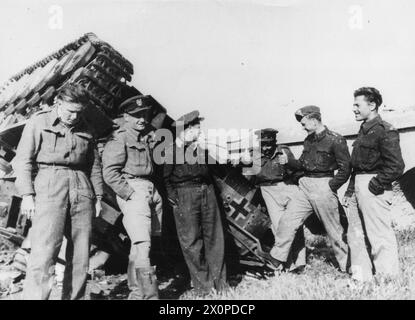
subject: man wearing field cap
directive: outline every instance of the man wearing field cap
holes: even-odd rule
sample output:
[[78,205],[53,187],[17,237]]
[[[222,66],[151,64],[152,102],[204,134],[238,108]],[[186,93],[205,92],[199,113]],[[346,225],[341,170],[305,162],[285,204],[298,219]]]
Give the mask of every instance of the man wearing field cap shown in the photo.
[[127,100],[120,105],[119,110],[123,115],[125,122],[119,130],[115,131],[112,137],[105,147],[102,160],[104,181],[113,189],[117,196],[117,202],[123,214],[123,224],[131,241],[128,271],[128,282],[131,292],[128,299],[158,299],[158,289],[155,266],[151,266],[150,260],[151,236],[155,221],[160,221],[162,206],[162,200],[152,181],[153,167],[153,161],[147,135],[151,111],[151,96],[136,96]]
[[343,239],[344,230],[340,222],[339,204],[337,194],[337,190],[348,180],[350,173],[350,157],[346,141],[342,136],[328,129],[321,121],[320,109],[316,106],[306,106],[296,111],[295,116],[308,134],[304,142],[303,152],[299,160],[292,158],[287,158],[287,165],[291,168],[304,171],[304,176],[299,181],[299,186],[307,198],[307,203],[302,202],[303,208],[282,217],[276,232],[276,247],[273,251],[273,256],[280,261],[286,261],[298,228],[302,226],[307,217],[314,211],[322,222],[326,230],[339,267],[342,271],[346,271],[348,255],[348,247]]
[[[93,212],[99,214],[100,198],[103,193],[103,185],[100,161],[93,132],[83,118],[83,113],[90,103],[88,93],[81,87],[74,85],[66,85],[58,93],[54,107],[48,111],[42,111],[31,117],[24,128],[14,161],[14,167],[16,175],[16,186],[23,199],[21,207],[22,213],[32,220],[32,227],[30,232],[31,248],[22,298],[33,300],[48,299],[52,290],[54,268],[64,237],[67,239],[66,256],[66,265],[63,282],[62,299],[79,299],[84,298],[87,279]],[[37,171],[36,178],[32,178]]]
[[[398,179],[402,174],[405,166],[402,156],[398,131],[390,124],[382,119],[378,113],[378,109],[382,104],[382,96],[377,89],[370,87],[364,87],[354,91],[354,101],[353,110],[356,120],[362,122],[357,138],[353,144],[352,158],[352,177],[344,201],[349,210],[349,214],[357,226],[363,225],[371,247],[370,258],[364,243],[361,228],[357,229],[349,235],[349,241],[355,245],[351,250],[351,260],[352,266],[366,273],[370,272],[372,278],[372,261],[376,273],[388,276],[396,276],[399,272],[398,248],[395,234],[392,226],[390,212],[392,197],[392,182]],[[361,221],[357,210],[361,210]]]
[[204,295],[208,293],[213,289],[220,290],[224,288],[226,283],[226,272],[224,260],[224,236],[221,218],[212,178],[208,164],[208,153],[200,147],[197,142],[201,132],[200,127],[201,118],[198,111],[193,111],[177,119],[173,125],[177,134],[175,143],[166,149],[166,163],[164,167],[164,179],[170,203],[173,207],[179,241],[189,270],[194,288],[197,294]]
[[[292,160],[294,156],[289,148],[283,145],[277,145],[277,136],[278,130],[269,128],[258,130],[254,133],[258,136],[260,143],[260,150],[252,156],[260,156],[261,170],[251,181],[259,186],[268,211],[272,224],[272,230],[276,239],[275,232],[283,215],[290,215],[303,209],[304,205],[301,204],[301,200],[308,202],[304,194],[298,187],[297,182],[299,173],[290,169],[280,158],[284,155]],[[306,263],[306,257],[304,236],[302,226],[298,230],[292,246],[290,255],[287,259],[285,266],[289,271],[299,271]],[[272,258],[274,247],[270,252]]]

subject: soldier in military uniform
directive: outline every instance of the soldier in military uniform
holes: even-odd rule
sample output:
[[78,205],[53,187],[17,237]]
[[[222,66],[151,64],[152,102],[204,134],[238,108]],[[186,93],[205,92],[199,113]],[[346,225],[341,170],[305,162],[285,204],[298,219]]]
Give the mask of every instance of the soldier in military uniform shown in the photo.
[[148,128],[148,116],[151,109],[151,101],[150,96],[135,96],[123,102],[119,108],[123,115],[125,122],[113,135],[104,148],[102,161],[104,181],[113,189],[117,196],[117,202],[123,214],[123,224],[131,241],[128,270],[128,284],[131,291],[128,299],[158,299],[158,289],[155,266],[151,266],[150,259],[151,240],[152,230],[155,226],[155,221],[161,221],[162,200],[152,181],[154,166],[151,149],[148,140],[149,136],[146,132]]
[[173,125],[178,132],[175,143],[166,149],[166,163],[164,167],[164,179],[169,200],[173,206],[177,232],[186,263],[188,267],[194,288],[198,294],[205,295],[213,289],[220,290],[224,288],[226,283],[226,272],[224,260],[224,235],[221,218],[212,178],[208,165],[207,152],[198,146],[197,141],[200,134],[200,122],[203,118],[199,117],[199,111],[194,111],[179,118]]
[[[307,202],[300,198],[301,204],[297,204],[301,209],[282,217],[276,232],[276,241],[272,256],[281,261],[286,261],[298,228],[302,226],[308,216],[315,212],[324,225],[340,269],[346,271],[348,255],[348,247],[343,239],[344,231],[340,221],[339,205],[337,191],[348,179],[350,175],[350,157],[346,141],[342,136],[328,129],[321,121],[320,109],[315,106],[306,106],[296,111],[295,116],[308,134],[304,142],[303,152],[299,160],[292,158],[286,158],[287,165],[295,170],[304,170],[304,176],[299,181],[299,186],[306,196]],[[338,170],[336,174],[333,173]]]
[[[280,220],[283,215],[288,215],[302,209],[298,205],[301,199],[306,200],[302,191],[298,188],[297,181],[299,177],[299,172],[296,172],[287,167],[284,160],[280,161],[281,154],[293,160],[294,156],[289,148],[283,145],[277,145],[277,137],[278,130],[269,128],[256,131],[255,134],[259,136],[261,147],[259,152],[252,154],[260,157],[261,168],[251,181],[260,188],[264,200],[272,223],[272,229],[274,236]],[[304,235],[302,226],[297,232],[285,267],[291,271],[297,271],[306,265],[306,255]],[[274,247],[270,250],[271,259],[273,256]]]
[[362,224],[359,217],[358,208],[361,212],[366,233],[371,246],[371,255],[376,273],[392,276],[399,274],[399,264],[397,243],[394,231],[391,224],[390,209],[392,197],[392,182],[396,180],[402,175],[405,165],[402,157],[399,140],[399,133],[392,125],[382,119],[378,113],[378,109],[382,102],[382,96],[376,88],[364,87],[354,91],[354,102],[353,111],[357,121],[363,121],[356,140],[353,144],[353,149],[351,158],[352,170],[352,177],[344,199],[345,205],[349,207],[349,217],[353,222],[354,226],[348,236],[351,244],[351,260],[352,266],[361,272],[365,277],[369,272],[371,277],[372,266],[364,242]]
[[[23,294],[23,299],[48,299],[53,285],[53,269],[58,256],[64,235],[67,239],[66,262],[62,295],[62,299],[81,299],[85,294],[89,257],[92,218],[95,211],[96,199],[101,197],[103,193],[101,166],[93,134],[91,130],[82,118],[82,114],[89,102],[88,94],[80,87],[68,85],[58,93],[55,106],[49,111],[43,111],[33,116],[25,126],[18,148],[14,164],[16,175],[16,186],[23,199],[21,207],[22,213],[32,219],[32,228],[30,233],[32,249],[29,259]],[[37,168],[38,172],[33,182],[32,176]]]

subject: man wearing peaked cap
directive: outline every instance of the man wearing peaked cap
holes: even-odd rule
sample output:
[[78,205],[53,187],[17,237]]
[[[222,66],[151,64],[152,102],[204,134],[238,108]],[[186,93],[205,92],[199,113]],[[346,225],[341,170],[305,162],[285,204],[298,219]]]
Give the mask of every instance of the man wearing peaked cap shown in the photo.
[[151,105],[151,96],[135,96],[122,103],[119,108],[123,115],[125,122],[113,135],[106,145],[102,156],[104,181],[113,189],[117,196],[117,202],[123,214],[123,224],[131,241],[128,270],[128,285],[131,291],[128,298],[133,300],[146,299],[158,299],[158,290],[155,266],[151,266],[149,257],[150,253],[152,230],[159,229],[161,224],[162,200],[152,181],[154,167],[151,149],[148,139],[147,130],[149,126]]
[[166,149],[166,153],[171,155],[172,163],[164,164],[164,180],[170,204],[172,205],[179,240],[195,291],[202,295],[209,293],[212,289],[221,290],[226,287],[226,269],[224,259],[224,235],[218,203],[215,192],[212,175],[208,163],[208,153],[197,145],[197,141],[201,133],[200,124],[201,118],[198,111],[193,111],[181,117],[172,125],[177,128],[182,126],[182,130],[178,130],[175,143]]
[[266,129],[261,129],[257,130],[254,132],[262,142],[275,142],[276,140],[276,136],[279,131],[275,129],[271,128],[264,128]]
[[350,157],[346,141],[342,136],[329,130],[321,121],[320,109],[315,106],[305,106],[295,112],[295,117],[301,124],[308,135],[305,139],[303,152],[299,159],[291,158],[286,159],[288,167],[294,170],[304,170],[304,176],[299,181],[299,187],[306,197],[307,201],[299,203],[295,198],[297,210],[291,214],[282,217],[276,233],[276,247],[273,252],[275,258],[281,261],[286,261],[290,251],[291,244],[294,240],[297,230],[314,211],[324,225],[340,269],[346,271],[348,255],[348,247],[344,240],[344,230],[340,220],[339,204],[337,191],[348,179],[350,175]]
[[151,110],[152,103],[151,105],[151,103],[153,99],[150,95],[139,95],[130,98],[121,103],[119,107],[118,108],[120,113],[128,114],[137,118],[141,113],[147,121],[151,120],[148,117]]
[[[298,203],[306,202],[305,196],[296,184],[298,179],[297,175],[298,173],[290,169],[281,159],[283,154],[290,158],[294,158],[294,156],[289,148],[283,145],[277,145],[277,136],[278,130],[270,128],[258,130],[254,133],[259,137],[260,143],[260,149],[253,153],[253,157],[260,157],[260,161],[255,162],[261,164],[260,171],[254,176],[253,181],[256,186],[260,187],[272,224],[272,231],[276,239],[276,231],[279,225],[280,220],[283,215],[289,215],[298,210]],[[270,259],[277,268],[284,267],[291,271],[297,271],[304,267],[306,263],[305,244],[303,228],[300,227],[295,237],[289,256],[286,261],[281,262],[273,257],[274,248],[273,247],[266,258]],[[297,201],[291,201],[291,199],[297,199]]]

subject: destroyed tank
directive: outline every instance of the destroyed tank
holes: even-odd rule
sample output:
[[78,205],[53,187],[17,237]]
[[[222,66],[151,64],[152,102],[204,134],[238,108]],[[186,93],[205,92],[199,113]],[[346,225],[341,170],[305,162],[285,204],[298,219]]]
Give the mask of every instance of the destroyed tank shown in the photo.
[[[23,129],[27,119],[36,112],[52,107],[57,93],[66,83],[76,83],[86,88],[90,94],[92,103],[87,109],[85,117],[95,130],[101,151],[109,134],[117,127],[119,116],[118,107],[122,101],[136,95],[143,94],[139,90],[129,84],[133,74],[133,65],[110,45],[99,39],[94,33],[88,33],[13,76],[0,88],[0,171],[2,175],[0,179],[0,204],[2,205],[0,235],[24,248],[28,247],[24,242],[30,228],[30,223],[20,213],[21,198],[17,195],[14,186],[15,179],[11,164]],[[271,223],[259,191],[236,169],[228,165],[218,165],[215,171],[215,177],[223,203],[222,208],[228,222],[227,235],[234,243],[236,259],[243,264],[273,267],[266,255],[272,243]],[[126,258],[129,251],[129,239],[121,223],[122,215],[116,203],[114,194],[108,189],[104,198],[103,211],[100,217],[93,219],[93,245],[100,250]],[[173,121],[167,114],[167,110],[153,98],[151,125],[155,128],[170,128]],[[177,241],[174,229],[174,220],[166,213],[163,219],[164,238],[161,242],[161,246]],[[18,266],[23,272],[25,267],[24,258],[18,256]],[[20,250],[21,255],[27,255],[30,250]]]
[[[86,88],[90,94],[92,102],[86,112],[86,119],[96,131],[101,152],[109,135],[121,121],[118,106],[127,99],[133,96],[142,94],[139,90],[129,84],[134,72],[133,65],[110,45],[99,39],[94,33],[88,33],[13,76],[0,88],[0,236],[22,247],[15,259],[19,267],[23,272],[30,245],[24,244],[31,225],[20,213],[21,198],[17,195],[14,185],[15,177],[11,166],[21,134],[27,119],[36,112],[52,107],[57,93],[61,87],[70,82],[76,83]],[[245,265],[274,268],[268,254],[273,242],[270,219],[260,192],[242,173],[241,169],[227,164],[217,164],[213,169],[222,209],[227,222],[225,226],[227,238],[232,244],[227,246],[228,250],[227,255],[233,256],[237,262]],[[127,258],[130,242],[121,222],[122,218],[113,193],[107,188],[103,202],[103,210],[100,217],[94,219],[92,240],[95,251],[105,252],[118,258]],[[165,205],[160,245],[153,246],[166,256],[180,251],[171,210]],[[166,109],[153,98],[151,124],[155,129],[162,128],[171,129],[172,120],[168,115]],[[411,204],[415,204],[413,179],[415,172],[412,168],[402,178],[400,182],[403,192]],[[307,220],[306,225],[313,234],[324,234],[324,229],[314,214]],[[156,180],[157,187],[164,193],[160,174]],[[165,259],[171,263],[172,259]]]

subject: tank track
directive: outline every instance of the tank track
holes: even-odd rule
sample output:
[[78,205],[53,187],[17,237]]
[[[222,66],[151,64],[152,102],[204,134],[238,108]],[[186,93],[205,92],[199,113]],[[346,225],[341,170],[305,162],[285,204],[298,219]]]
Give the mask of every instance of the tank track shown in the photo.
[[[0,88],[0,126],[7,118],[9,125],[19,121],[23,118],[27,118],[34,113],[52,104],[55,97],[60,88],[69,82],[77,83],[88,89],[91,99],[98,109],[111,118],[117,114],[117,107],[121,101],[129,97],[123,93],[129,92],[127,82],[131,81],[134,70],[132,64],[110,45],[100,39],[93,33],[88,33],[31,65],[13,76]],[[9,119],[14,116],[16,118],[14,122]]]

